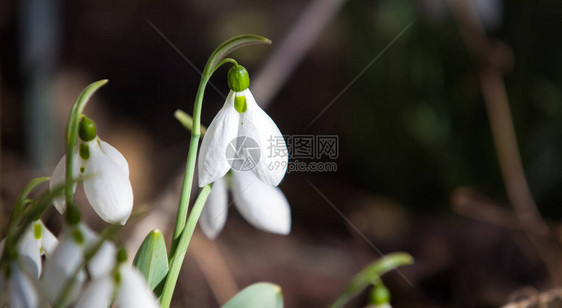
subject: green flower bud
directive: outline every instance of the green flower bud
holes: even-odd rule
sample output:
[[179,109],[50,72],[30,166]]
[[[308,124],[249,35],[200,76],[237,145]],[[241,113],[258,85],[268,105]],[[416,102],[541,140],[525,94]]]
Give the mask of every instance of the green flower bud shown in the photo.
[[84,116],[82,116],[80,121],[79,124],[79,135],[80,139],[86,142],[93,140],[96,136],[96,126],[93,120],[90,119]]
[[371,292],[371,304],[376,305],[382,305],[390,302],[390,292],[382,282],[381,283],[375,284],[375,285]]
[[249,87],[250,83],[249,75],[247,70],[242,66],[238,65],[238,66],[234,65],[228,72],[228,85],[230,89],[236,92],[240,92],[245,90]]

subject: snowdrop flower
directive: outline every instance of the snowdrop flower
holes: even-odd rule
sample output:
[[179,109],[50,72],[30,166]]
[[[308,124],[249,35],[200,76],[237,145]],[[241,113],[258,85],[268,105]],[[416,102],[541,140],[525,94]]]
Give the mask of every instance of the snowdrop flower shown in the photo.
[[[26,231],[18,244],[14,255],[9,258],[15,258],[0,270],[0,307],[8,306],[14,308],[22,307],[26,308],[31,307],[45,307],[44,301],[40,297],[40,293],[37,286],[39,277],[41,270],[41,255],[44,254],[50,255],[57,244],[57,240],[51,232],[39,220],[32,223]],[[0,243],[0,255],[4,254],[5,240]]]
[[[89,308],[106,307],[110,306],[112,302],[115,302],[116,306],[122,308],[158,308],[159,304],[153,293],[149,288],[144,276],[135,268],[127,264],[119,264],[115,270],[107,275],[93,280],[79,299],[76,307]],[[122,263],[126,260],[124,258],[118,262]],[[120,258],[119,253],[117,258]]]
[[16,259],[9,264],[10,271],[0,271],[0,297],[0,307],[4,307],[6,305],[11,308],[21,308],[42,307],[46,306],[45,301],[42,299],[37,287],[37,280],[27,275],[20,267]]
[[49,258],[50,257],[58,243],[57,239],[44,225],[39,219],[31,224],[25,232],[17,247],[18,257],[26,271],[34,278],[39,278],[42,270],[42,263],[41,256],[46,254]]
[[[61,295],[68,281],[83,262],[85,254],[97,240],[97,235],[86,226],[82,224],[70,227],[63,232],[60,243],[52,254],[51,258],[47,260],[41,281],[42,286],[49,301],[53,303],[57,301]],[[114,265],[114,260],[113,256],[116,249],[112,243],[108,242],[104,242],[94,257],[90,260],[88,268],[93,278],[105,275],[110,272]],[[64,304],[70,303],[77,297],[81,287],[86,278],[86,273],[82,268],[76,276],[65,300]]]
[[[96,130],[94,122],[84,116],[80,122],[79,134],[81,141],[73,160],[73,176],[77,177],[80,173],[84,176],[83,183],[85,193],[88,200],[97,214],[107,222],[117,224],[125,224],[132,211],[133,203],[133,194],[131,184],[129,180],[129,170],[128,163],[120,152],[113,147],[96,136]],[[51,177],[50,188],[52,189],[65,183],[66,161],[66,154],[58,163]],[[67,206],[63,195],[52,201],[59,212],[63,213]]]
[[[245,171],[246,172],[232,170],[231,187],[234,203],[241,215],[251,224],[257,228],[274,233],[286,235],[290,232],[291,224],[291,219],[290,208],[287,199],[279,188],[262,182],[251,172]],[[228,198],[226,178],[220,178],[214,183],[210,194],[203,209],[199,222],[202,229],[206,236],[212,239],[218,235],[225,225],[228,209]]]
[[[242,170],[251,170],[259,180],[268,184],[277,186],[286,173],[288,156],[285,142],[279,129],[270,117],[259,107],[249,89],[249,78],[246,69],[238,65],[230,69],[228,73],[228,83],[231,90],[227,97],[224,105],[212,121],[205,134],[202,142],[198,160],[199,180],[199,186],[202,187],[223,177],[232,167],[237,159],[243,160]],[[226,155],[229,150],[232,155]],[[275,151],[271,151],[274,144]],[[251,144],[246,143],[251,140]]]

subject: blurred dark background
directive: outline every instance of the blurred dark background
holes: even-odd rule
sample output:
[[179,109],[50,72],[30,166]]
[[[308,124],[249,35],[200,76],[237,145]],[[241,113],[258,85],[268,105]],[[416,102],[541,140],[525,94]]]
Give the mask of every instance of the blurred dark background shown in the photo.
[[[87,112],[98,124],[99,135],[120,150],[130,162],[136,207],[157,213],[125,229],[122,240],[134,248],[150,228],[158,227],[170,232],[190,135],[172,118],[176,108],[191,112],[200,75],[188,62],[201,69],[212,50],[225,39],[241,33],[256,33],[272,39],[272,46],[245,47],[232,56],[249,69],[256,98],[286,135],[339,135],[339,154],[336,172],[294,172],[287,175],[281,186],[292,206],[293,230],[288,237],[266,234],[251,227],[232,209],[223,234],[214,243],[198,236],[187,257],[174,300],[178,307],[214,307],[232,295],[232,291],[256,281],[272,281],[282,286],[287,307],[322,307],[330,304],[358,270],[380,256],[379,252],[407,251],[417,259],[416,265],[401,270],[407,280],[394,271],[385,277],[396,307],[493,307],[507,303],[522,287],[543,290],[556,286],[538,254],[520,229],[491,222],[495,211],[468,215],[453,205],[469,195],[493,204],[493,209],[512,215],[498,160],[479,79],[482,64],[473,59],[446,0],[318,1],[105,1],[8,0],[0,2],[0,58],[2,227],[18,192],[32,176],[48,175],[62,154],[65,121],[74,99],[87,84],[106,77],[110,81],[88,106]],[[562,1],[527,1],[469,0],[489,40],[504,43],[513,62],[504,79],[523,166],[532,195],[556,237],[562,197],[562,35]],[[203,123],[208,125],[224,101],[220,93],[208,86],[203,111]],[[227,93],[226,69],[220,69],[211,80],[222,93]],[[367,297],[363,293],[349,307],[364,307]],[[47,218],[55,230],[60,219],[54,210]],[[102,225],[91,216],[92,225]]]

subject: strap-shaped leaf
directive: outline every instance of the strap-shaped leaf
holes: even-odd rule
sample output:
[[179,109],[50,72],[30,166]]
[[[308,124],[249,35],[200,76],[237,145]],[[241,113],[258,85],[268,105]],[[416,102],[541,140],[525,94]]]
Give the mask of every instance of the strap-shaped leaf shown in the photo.
[[242,290],[226,303],[222,308],[260,308],[264,307],[273,308],[284,308],[283,299],[280,286],[274,284],[265,282],[259,282],[261,283],[256,283]]
[[168,272],[168,259],[164,236],[161,231],[155,229],[150,232],[143,241],[134,259],[133,263],[142,273],[146,279],[151,290],[155,290],[164,280]]
[[332,304],[332,308],[342,307],[353,297],[378,280],[384,274],[401,266],[414,264],[414,260],[412,256],[406,253],[398,252],[400,253],[394,253],[383,256],[378,260],[372,263],[355,275],[350,283],[337,300]]

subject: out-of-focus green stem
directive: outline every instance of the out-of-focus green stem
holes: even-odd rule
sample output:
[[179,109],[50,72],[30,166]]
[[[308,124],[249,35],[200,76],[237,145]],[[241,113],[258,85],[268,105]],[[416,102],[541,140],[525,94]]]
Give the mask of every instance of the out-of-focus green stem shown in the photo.
[[353,278],[347,287],[330,307],[331,308],[342,308],[352,297],[357,295],[367,287],[381,281],[380,277],[388,272],[396,269],[399,267],[413,264],[414,260],[412,256],[406,253],[399,252],[381,256],[381,258],[363,269],[357,274]]

